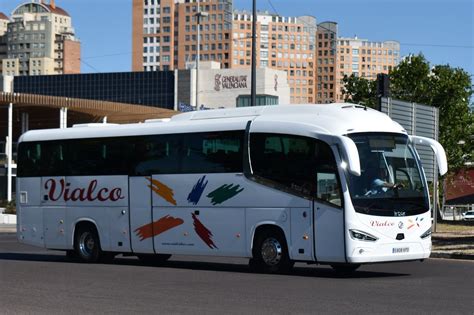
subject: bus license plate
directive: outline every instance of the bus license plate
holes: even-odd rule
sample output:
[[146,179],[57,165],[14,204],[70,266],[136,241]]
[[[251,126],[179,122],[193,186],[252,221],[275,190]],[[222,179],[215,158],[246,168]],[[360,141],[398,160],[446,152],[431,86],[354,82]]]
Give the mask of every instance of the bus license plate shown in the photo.
[[396,254],[401,253],[408,253],[409,251],[409,247],[400,247],[396,248],[392,248],[392,253]]

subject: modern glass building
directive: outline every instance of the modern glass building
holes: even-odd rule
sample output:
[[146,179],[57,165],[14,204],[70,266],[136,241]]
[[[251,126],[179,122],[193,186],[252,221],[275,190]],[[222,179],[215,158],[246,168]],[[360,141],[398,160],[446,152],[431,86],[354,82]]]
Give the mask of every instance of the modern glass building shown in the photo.
[[23,93],[97,100],[143,105],[170,109],[174,108],[174,71],[155,71],[153,72],[132,72],[85,74],[59,75],[25,76],[19,76],[14,78],[14,93]]

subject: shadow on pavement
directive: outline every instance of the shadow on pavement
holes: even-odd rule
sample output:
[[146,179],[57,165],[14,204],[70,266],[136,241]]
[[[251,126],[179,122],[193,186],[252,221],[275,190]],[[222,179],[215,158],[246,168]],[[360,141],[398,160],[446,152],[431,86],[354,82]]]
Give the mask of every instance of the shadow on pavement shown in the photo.
[[[138,266],[152,268],[164,268],[211,271],[247,273],[253,273],[249,268],[247,264],[223,263],[219,262],[186,261],[171,260],[159,265],[154,265],[146,264],[133,257],[127,258],[117,257],[112,262],[103,264],[130,266]],[[395,277],[408,276],[411,274],[399,273],[378,272],[372,271],[358,270],[351,274],[338,274],[328,267],[324,266],[309,266],[307,267],[299,265],[294,268],[289,274],[273,276],[293,276],[342,279],[347,278],[376,278]],[[39,254],[32,253],[0,253],[0,260],[22,261],[45,262],[68,263],[80,263],[74,260],[63,255]]]

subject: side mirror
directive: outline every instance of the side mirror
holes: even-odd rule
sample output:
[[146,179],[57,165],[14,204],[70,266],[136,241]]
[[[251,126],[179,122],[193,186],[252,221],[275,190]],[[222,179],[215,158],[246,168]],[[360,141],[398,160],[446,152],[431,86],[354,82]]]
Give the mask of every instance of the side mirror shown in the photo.
[[437,162],[440,175],[443,175],[447,173],[448,169],[448,167],[446,155],[444,148],[442,147],[440,143],[433,139],[428,138],[419,136],[410,136],[410,139],[413,144],[424,145],[429,145],[433,151],[436,157]]
[[318,139],[320,139],[328,143],[337,144],[340,149],[341,159],[348,165],[344,165],[350,173],[356,176],[361,176],[361,170],[359,157],[359,153],[356,145],[353,140],[348,137],[344,136],[338,136],[326,134],[324,133],[314,132],[313,136]]
[[339,142],[342,149],[343,159],[348,162],[347,168],[350,173],[356,176],[361,176],[361,171],[359,155],[357,147],[353,140],[347,137],[343,136],[338,136]]

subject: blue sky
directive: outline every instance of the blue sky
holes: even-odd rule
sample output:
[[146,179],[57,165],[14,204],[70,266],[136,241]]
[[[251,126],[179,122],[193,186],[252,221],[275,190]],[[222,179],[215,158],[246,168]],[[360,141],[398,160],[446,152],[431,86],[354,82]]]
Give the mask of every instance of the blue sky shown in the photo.
[[[273,11],[272,5],[279,14],[287,16],[312,15],[319,21],[336,21],[339,25],[339,36],[356,36],[378,41],[389,40],[397,40],[401,43],[402,55],[422,52],[432,64],[449,64],[455,67],[461,67],[474,76],[474,0],[257,0],[257,9]],[[82,72],[110,72],[131,71],[131,0],[56,0],[56,4],[70,13],[76,32],[82,43]],[[16,0],[0,0],[0,12],[10,15],[14,7],[26,1]],[[234,8],[251,10],[252,0],[234,0]]]

